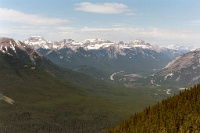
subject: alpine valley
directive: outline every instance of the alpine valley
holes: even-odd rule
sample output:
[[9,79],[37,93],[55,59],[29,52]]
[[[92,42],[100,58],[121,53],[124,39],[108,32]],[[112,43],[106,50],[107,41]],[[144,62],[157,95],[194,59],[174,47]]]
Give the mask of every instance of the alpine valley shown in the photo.
[[100,39],[87,39],[81,42],[74,41],[73,39],[65,39],[59,42],[46,41],[43,37],[37,36],[33,36],[24,41],[24,43],[30,46],[45,57],[52,61],[54,63],[63,68],[69,68],[74,70],[80,72],[102,79],[108,79],[114,73],[122,71],[127,74],[133,73],[142,74],[146,74],[152,72],[157,71],[166,66],[168,62],[182,54],[180,51],[175,50],[167,48],[149,44],[142,40],[137,40],[126,43],[122,41],[118,43],[113,42],[108,40]]
[[149,84],[154,86],[167,85],[178,85],[180,88],[189,86],[197,83],[200,81],[198,68],[199,68],[199,51],[197,47],[179,46],[169,45],[165,47],[161,47],[156,45],[152,45],[144,41],[139,39],[126,43],[122,41],[116,43],[109,40],[101,39],[86,39],[82,42],[78,42],[72,39],[65,39],[59,42],[46,41],[43,37],[37,36],[32,36],[23,42],[28,45],[60,67],[74,70],[74,71],[86,74],[101,80],[110,80],[116,82],[125,84],[127,86],[131,86],[135,84]]
[[[48,41],[41,37],[37,36],[33,36],[24,41],[17,41],[11,38],[0,37],[0,128],[0,132],[5,133],[67,133],[94,133],[103,132],[117,124],[131,115],[168,97],[178,93],[183,88],[200,82],[199,73],[199,50],[191,51],[187,53],[183,53],[183,48],[181,51],[149,44],[141,40],[137,40],[126,43],[122,42],[116,43],[108,40],[98,39],[87,39],[81,42],[77,42],[71,39],[65,39],[59,42]],[[112,129],[119,131],[126,128],[120,126]]]

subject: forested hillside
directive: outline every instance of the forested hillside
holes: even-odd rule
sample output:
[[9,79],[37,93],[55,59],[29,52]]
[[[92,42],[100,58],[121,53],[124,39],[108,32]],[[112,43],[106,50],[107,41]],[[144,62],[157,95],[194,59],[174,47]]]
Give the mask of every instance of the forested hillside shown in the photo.
[[146,91],[146,87],[135,87],[134,89],[126,88],[120,85],[112,83],[94,79],[88,76],[69,70],[63,70],[53,64],[41,56],[40,60],[36,60],[36,65],[19,58],[22,56],[14,56],[0,51],[0,133],[99,133],[104,131],[107,129],[112,127],[135,112],[142,110],[146,106],[151,105],[157,101],[161,100],[165,95],[155,97],[146,95],[153,92],[150,89]]
[[107,131],[106,133],[199,133],[200,131],[200,84],[182,92],[180,92],[180,94],[169,98],[151,107],[147,107],[143,112],[137,113],[128,119],[124,121],[120,124]]

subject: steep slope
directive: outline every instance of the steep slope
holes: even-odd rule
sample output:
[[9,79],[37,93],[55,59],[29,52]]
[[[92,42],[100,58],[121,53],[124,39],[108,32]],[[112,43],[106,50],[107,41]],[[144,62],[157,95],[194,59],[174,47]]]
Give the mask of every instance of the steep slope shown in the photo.
[[190,52],[187,53],[179,57],[178,57],[169,63],[165,68],[155,75],[152,77],[155,77],[155,81],[160,82],[172,83],[176,84],[189,85],[195,84],[200,82],[200,59],[200,52],[197,48],[197,50]]
[[29,63],[36,65],[37,61],[41,59],[43,57],[41,56],[28,46],[23,43],[19,41],[16,41],[11,38],[0,37],[0,51],[4,53],[8,54],[16,58],[20,58]]
[[200,85],[198,85],[183,92],[180,92],[180,94],[167,99],[151,107],[146,108],[143,112],[139,113],[137,113],[117,126],[107,131],[107,133],[147,133],[145,132],[154,133],[181,133],[183,132],[196,133],[200,132],[200,109],[199,111],[200,105]]
[[[15,58],[19,58],[24,61],[34,66],[38,66],[39,67],[47,70],[48,72],[48,69],[51,69],[50,66],[54,67],[53,66],[53,65],[50,60],[49,60],[45,58],[44,57],[29,46],[19,41],[13,40],[12,38],[0,37],[0,50],[2,53],[7,54],[14,57]],[[55,65],[54,66],[55,68]]]
[[[32,70],[33,69],[37,68],[42,69],[51,74],[55,76],[60,78],[64,78],[74,82],[83,80],[83,83],[85,78],[81,78],[85,76],[81,74],[71,70],[62,69],[51,62],[51,61],[44,57],[33,49],[33,48],[19,41],[13,40],[12,38],[0,37],[0,52],[5,54],[11,56],[16,59],[19,59],[27,64],[27,63],[32,66]],[[11,64],[10,66],[14,68],[15,68],[15,64]],[[86,76],[86,79],[91,77]],[[26,67],[27,67],[27,65],[23,66]]]
[[[37,58],[32,58],[32,55],[25,49],[17,48],[24,44],[22,43],[15,45],[15,49],[23,49],[19,52],[16,50],[16,53],[12,51],[10,47],[17,42],[12,39],[8,38],[3,38],[2,48],[0,52],[0,120],[0,132],[15,133],[49,132],[56,133],[56,132],[63,133],[85,132],[89,133],[98,132],[102,132],[103,130],[111,127],[134,112],[141,110],[145,106],[150,105],[163,98],[162,96],[155,97],[151,96],[145,97],[151,92],[145,88],[139,87],[132,89],[123,87],[115,84],[97,80],[85,75],[68,70],[63,70],[53,64],[33,50],[31,53],[35,53]],[[24,56],[20,56],[20,53],[24,53]],[[5,42],[8,42],[5,47]]]
[[[17,133],[28,132],[92,132],[101,131],[106,125],[102,123],[105,121],[110,124],[117,120],[111,118],[107,120],[107,115],[112,115],[109,110],[104,109],[110,103],[103,100],[107,100],[99,97],[97,91],[94,93],[90,90],[100,89],[99,85],[104,85],[96,81],[94,84],[98,87],[94,88],[93,84],[89,84],[89,85],[84,87],[80,87],[83,83],[73,83],[75,76],[77,76],[76,82],[82,79],[89,80],[91,79],[86,76],[81,78],[78,74],[71,72],[67,71],[68,80],[64,76],[63,80],[60,79],[48,72],[43,69],[35,63],[25,61],[24,59],[19,56],[15,56],[9,53],[0,51],[0,87],[1,99],[6,101],[5,97],[14,100],[13,105],[0,100],[1,107],[0,112],[1,116],[0,127],[0,132],[13,132]],[[13,40],[8,38],[5,40]],[[9,50],[10,45],[7,47]],[[24,49],[22,52],[26,52]],[[87,86],[91,85],[91,88]],[[98,118],[98,121],[94,120]]]

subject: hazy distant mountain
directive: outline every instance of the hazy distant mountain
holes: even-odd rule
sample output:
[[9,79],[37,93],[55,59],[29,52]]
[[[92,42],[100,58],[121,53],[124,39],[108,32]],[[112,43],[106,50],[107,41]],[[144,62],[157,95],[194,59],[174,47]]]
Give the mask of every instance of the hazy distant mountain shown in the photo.
[[137,40],[126,43],[123,42],[115,43],[111,41],[102,39],[87,39],[81,42],[77,42],[72,39],[65,39],[59,42],[54,42],[46,41],[44,38],[36,36],[37,37],[31,37],[24,42],[33,47],[40,53],[49,59],[56,64],[64,68],[69,68],[74,69],[80,66],[84,66],[93,67],[100,71],[101,71],[109,75],[115,72],[120,71],[130,72],[143,73],[151,72],[156,69],[159,69],[163,67],[170,61],[181,54],[181,53],[175,50],[170,49],[156,46],[157,45],[152,45],[141,40]]
[[155,81],[160,82],[172,83],[172,82],[180,84],[188,85],[191,84],[195,84],[200,82],[200,53],[199,49],[194,50],[196,51],[189,52],[183,55],[178,57],[172,61],[162,70],[158,73],[153,76],[154,77],[156,77]]
[[167,45],[166,48],[173,49],[179,51],[183,53],[187,53],[188,52],[193,51],[198,48],[200,47],[199,45],[176,45],[170,44],[172,45]]

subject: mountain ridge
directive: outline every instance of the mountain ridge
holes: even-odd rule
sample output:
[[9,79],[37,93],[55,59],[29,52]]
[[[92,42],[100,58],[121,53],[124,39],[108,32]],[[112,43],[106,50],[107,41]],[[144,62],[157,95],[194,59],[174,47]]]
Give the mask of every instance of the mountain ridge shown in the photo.
[[155,51],[160,52],[167,49],[170,49],[170,47],[160,47],[156,45],[151,45],[151,44],[139,39],[125,43],[122,41],[116,43],[109,40],[103,39],[86,39],[83,41],[81,41],[79,42],[72,39],[64,39],[61,41],[48,41],[43,38],[44,37],[38,36],[32,36],[30,37],[23,42],[26,44],[32,46],[36,49],[40,48],[47,49],[58,50],[64,48],[70,48],[73,50],[75,50],[79,48],[83,48],[86,50],[94,50],[106,48],[111,46],[116,45],[116,48],[120,49],[124,49],[139,48],[155,50]]
[[200,72],[199,74],[200,66],[200,52],[197,48],[197,50],[189,52],[178,57],[170,62],[160,71],[153,76],[151,77],[155,77],[155,81],[159,84],[159,82],[173,83],[174,81],[174,84],[180,84],[185,85],[189,84],[190,85],[196,84],[200,82]]
[[[62,68],[75,69],[81,66],[85,65],[89,67],[93,67],[97,69],[97,71],[102,71],[106,77],[99,77],[102,78],[106,78],[108,79],[111,74],[118,71],[134,72],[143,73],[148,73],[154,71],[154,69],[160,69],[166,65],[170,61],[181,54],[180,52],[166,48],[158,47],[159,46],[149,44],[142,40],[137,39],[137,40],[126,43],[123,42],[115,43],[111,41],[102,39],[87,39],[81,42],[77,42],[72,39],[65,39],[59,42],[53,42],[47,41],[41,37],[31,37],[25,41],[26,44],[36,49],[37,53],[38,52]],[[143,65],[144,64],[149,64],[149,66]],[[84,74],[87,74],[86,70]],[[88,75],[92,73],[88,72]]]

